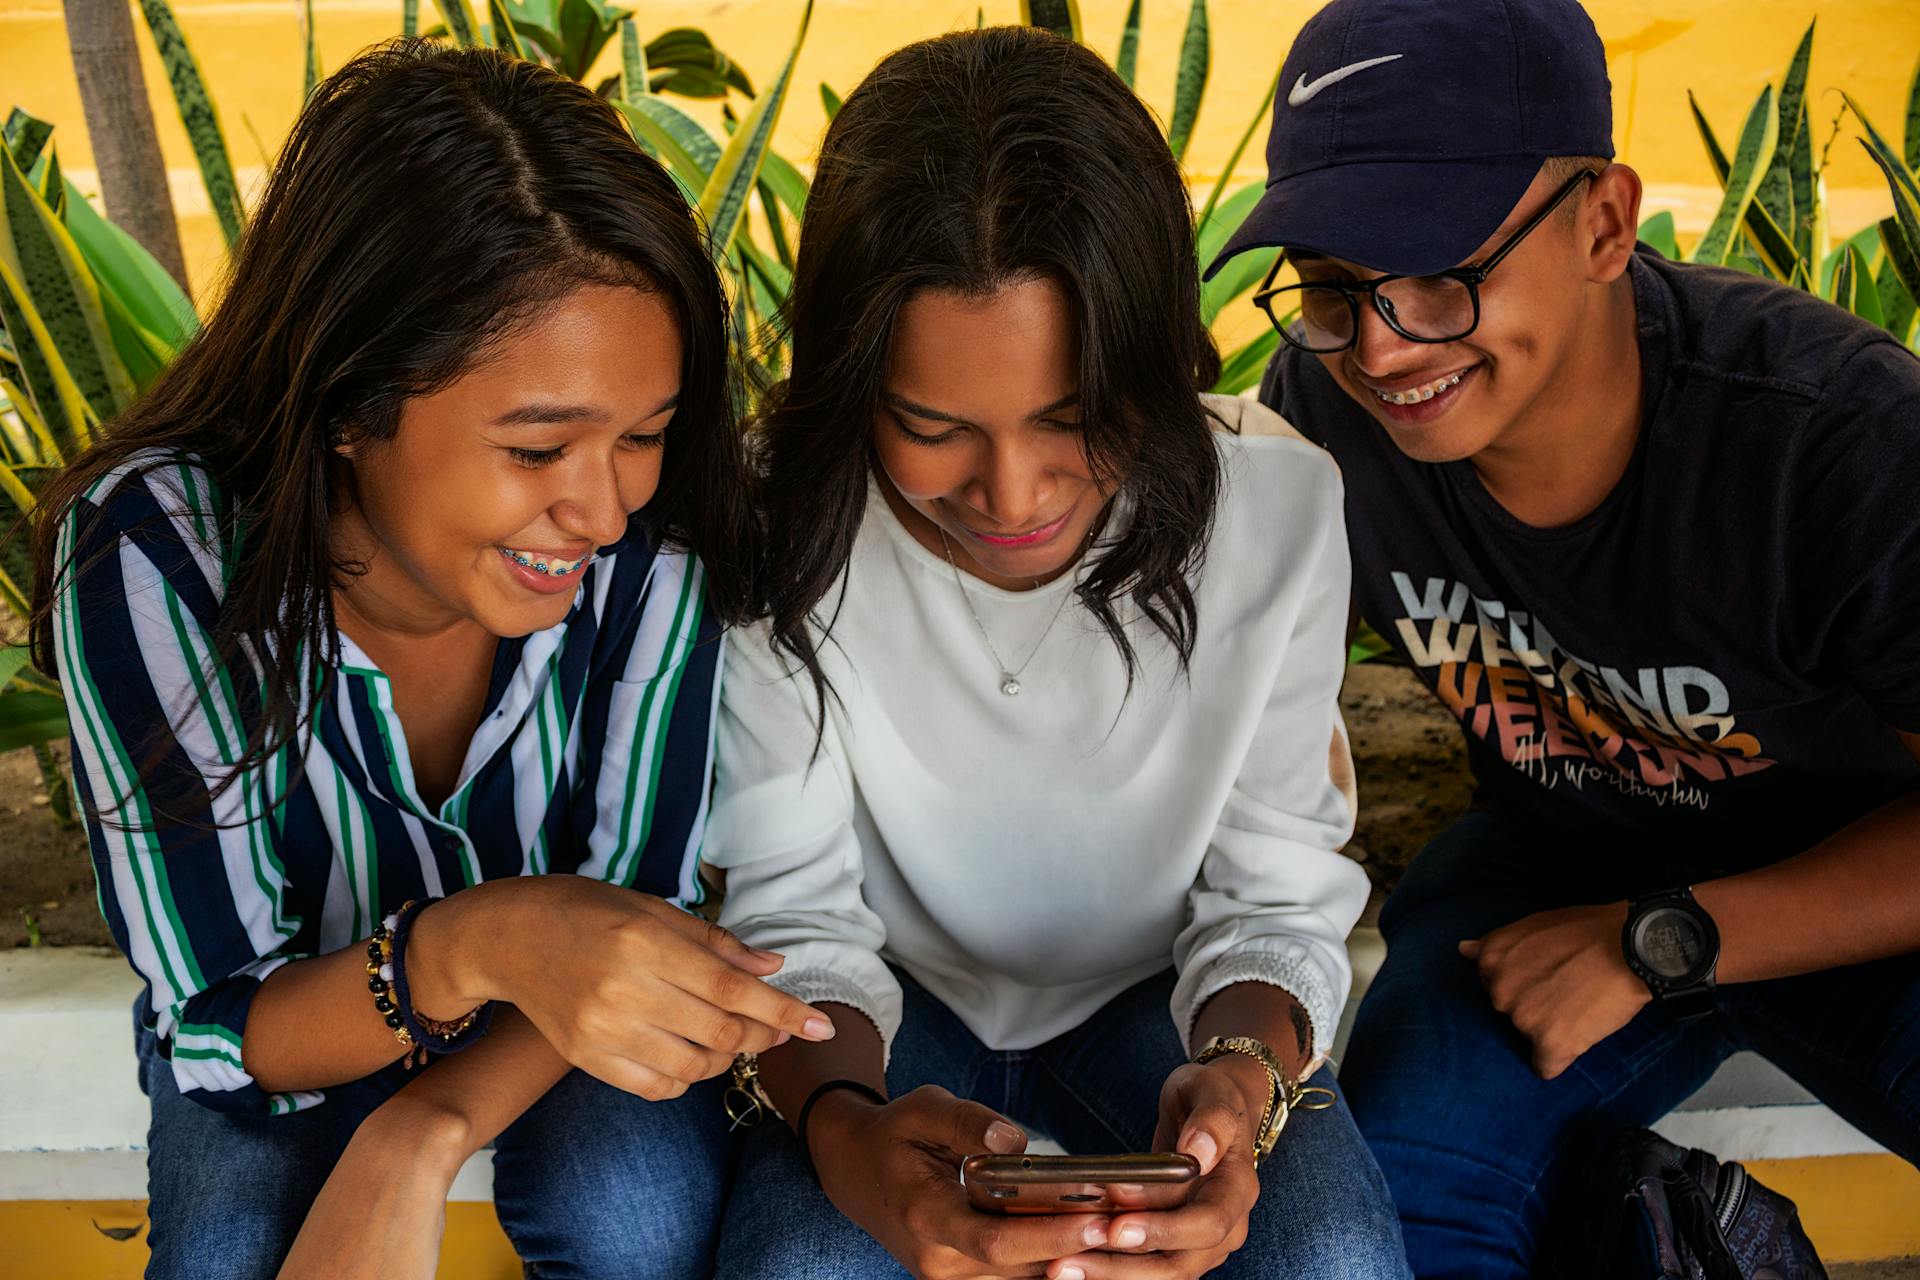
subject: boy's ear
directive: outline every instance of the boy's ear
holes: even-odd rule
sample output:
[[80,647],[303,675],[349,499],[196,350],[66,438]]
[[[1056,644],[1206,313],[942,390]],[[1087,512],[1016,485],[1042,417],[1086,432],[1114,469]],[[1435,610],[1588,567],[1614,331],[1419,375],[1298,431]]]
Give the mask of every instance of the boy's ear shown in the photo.
[[1637,241],[1643,187],[1638,173],[1624,164],[1609,164],[1592,180],[1580,213],[1580,229],[1589,261],[1589,279],[1595,283],[1609,283],[1625,271]]

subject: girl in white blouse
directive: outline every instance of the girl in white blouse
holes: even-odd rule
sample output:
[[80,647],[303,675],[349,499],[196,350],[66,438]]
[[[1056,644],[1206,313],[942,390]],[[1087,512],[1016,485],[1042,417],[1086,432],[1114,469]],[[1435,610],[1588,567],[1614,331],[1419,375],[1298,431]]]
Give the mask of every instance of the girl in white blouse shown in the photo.
[[[1350,582],[1337,470],[1259,405],[1205,395],[1219,361],[1201,320],[1189,209],[1178,170],[1145,108],[1095,54],[1039,32],[1011,27],[946,37],[897,51],[846,102],[824,141],[800,249],[792,303],[793,369],[762,424],[770,623],[733,638],[723,684],[716,798],[705,851],[728,875],[723,924],[787,960],[772,983],[836,1015],[832,1043],[780,1046],[756,1063],[768,1106],[790,1121],[753,1129],[722,1236],[722,1276],[1128,1276],[1405,1274],[1397,1228],[1382,1180],[1343,1108],[1296,1113],[1256,1172],[1256,1156],[1303,1082],[1332,1086],[1323,1062],[1350,980],[1343,939],[1367,901],[1366,876],[1338,851],[1354,822],[1337,704]],[[966,1154],[1021,1151],[1031,1130],[1079,1152],[1181,1150],[1205,1171],[1191,1203],[1168,1211],[1002,1218],[972,1210],[955,1172]]]

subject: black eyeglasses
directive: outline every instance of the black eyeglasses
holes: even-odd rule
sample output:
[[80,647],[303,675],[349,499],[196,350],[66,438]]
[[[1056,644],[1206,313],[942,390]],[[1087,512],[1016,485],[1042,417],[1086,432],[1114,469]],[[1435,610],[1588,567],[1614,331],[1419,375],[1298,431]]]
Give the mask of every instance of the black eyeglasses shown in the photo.
[[[1549,202],[1482,262],[1424,276],[1387,275],[1364,281],[1305,282],[1274,288],[1273,283],[1287,257],[1280,254],[1253,299],[1290,346],[1322,355],[1352,347],[1358,334],[1361,298],[1368,298],[1383,320],[1397,333],[1410,341],[1435,344],[1459,340],[1473,332],[1480,320],[1479,288],[1505,257],[1549,217],[1583,181],[1597,177],[1597,171],[1585,168],[1567,181]],[[1298,308],[1299,324],[1290,328],[1286,322]]]

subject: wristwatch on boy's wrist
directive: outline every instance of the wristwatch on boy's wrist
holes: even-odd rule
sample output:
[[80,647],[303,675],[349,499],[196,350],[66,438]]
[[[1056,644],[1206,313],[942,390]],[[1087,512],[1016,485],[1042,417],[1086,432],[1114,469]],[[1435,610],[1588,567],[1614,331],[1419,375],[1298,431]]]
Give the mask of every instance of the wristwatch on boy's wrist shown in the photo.
[[1630,900],[1621,942],[1627,966],[1648,988],[1657,1003],[1672,1016],[1686,1021],[1712,1012],[1720,939],[1716,924],[1686,886]]

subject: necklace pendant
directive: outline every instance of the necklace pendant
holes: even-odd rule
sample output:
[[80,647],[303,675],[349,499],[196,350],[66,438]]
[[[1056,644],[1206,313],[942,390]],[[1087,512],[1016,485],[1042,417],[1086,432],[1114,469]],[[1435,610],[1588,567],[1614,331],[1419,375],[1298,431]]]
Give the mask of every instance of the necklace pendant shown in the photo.
[[1016,697],[1021,691],[1021,685],[1018,679],[1008,673],[1003,673],[1003,678],[999,689],[1006,697]]

